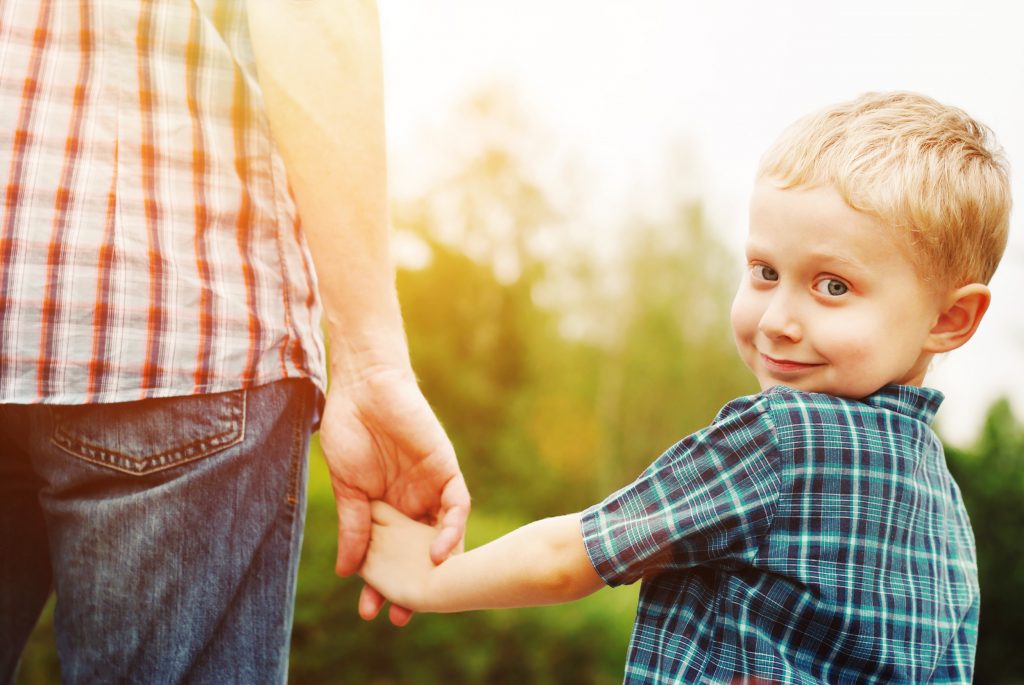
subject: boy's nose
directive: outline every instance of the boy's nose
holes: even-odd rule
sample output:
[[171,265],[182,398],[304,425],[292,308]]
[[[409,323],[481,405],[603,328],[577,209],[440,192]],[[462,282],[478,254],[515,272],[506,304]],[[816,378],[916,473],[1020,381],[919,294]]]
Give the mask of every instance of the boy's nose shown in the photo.
[[774,340],[783,339],[793,342],[799,342],[802,338],[802,330],[793,307],[784,294],[776,292],[770,300],[758,323],[758,330],[768,338]]

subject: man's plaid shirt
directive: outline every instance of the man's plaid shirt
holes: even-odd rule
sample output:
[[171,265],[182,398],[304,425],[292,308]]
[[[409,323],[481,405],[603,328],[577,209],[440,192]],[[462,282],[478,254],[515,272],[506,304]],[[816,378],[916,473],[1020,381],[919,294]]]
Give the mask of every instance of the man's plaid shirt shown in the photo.
[[675,444],[630,485],[585,512],[582,524],[587,550],[596,569],[610,586],[644,580],[625,675],[625,683],[815,683],[970,682],[976,643],[979,599],[973,534],[958,488],[948,472],[941,443],[929,426],[943,395],[936,390],[890,385],[860,402],[779,387],[728,403],[710,426]]

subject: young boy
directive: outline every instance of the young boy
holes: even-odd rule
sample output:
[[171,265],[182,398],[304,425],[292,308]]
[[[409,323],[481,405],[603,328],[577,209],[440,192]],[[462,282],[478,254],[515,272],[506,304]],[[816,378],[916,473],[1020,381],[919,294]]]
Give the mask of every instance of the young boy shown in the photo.
[[922,385],[932,357],[962,346],[974,333],[991,300],[987,284],[1005,247],[1010,202],[1007,170],[987,130],[960,111],[913,93],[868,94],[799,121],[764,155],[751,203],[747,266],[731,311],[736,345],[763,392],[727,403],[711,425],[676,443],[631,484],[583,513],[538,521],[435,567],[428,552],[436,530],[375,502],[371,545],[361,573],[368,583],[396,604],[418,611],[444,612],[574,601],[603,587],[644,580],[624,678],[627,683],[969,682],[972,676],[979,602],[973,534],[956,485],[947,470],[941,444],[929,426],[943,395]]

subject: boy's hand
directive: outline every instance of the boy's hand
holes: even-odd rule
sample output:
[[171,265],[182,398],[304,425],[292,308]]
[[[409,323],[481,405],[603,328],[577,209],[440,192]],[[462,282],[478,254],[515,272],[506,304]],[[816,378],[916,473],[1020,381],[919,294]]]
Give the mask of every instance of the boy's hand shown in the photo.
[[[369,547],[363,564],[359,571],[364,581],[393,603],[414,611],[429,610],[430,596],[430,582],[437,569],[431,558],[431,547],[438,535],[438,529],[413,520],[382,501],[373,501],[371,505],[372,527]],[[377,607],[369,607],[360,602],[360,616],[368,621],[375,617]]]

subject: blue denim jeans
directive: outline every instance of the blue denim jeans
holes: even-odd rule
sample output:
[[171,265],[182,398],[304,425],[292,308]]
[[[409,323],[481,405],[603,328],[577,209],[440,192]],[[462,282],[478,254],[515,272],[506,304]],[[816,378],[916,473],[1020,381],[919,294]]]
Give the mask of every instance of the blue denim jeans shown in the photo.
[[305,511],[306,459],[317,394],[309,381],[287,380],[244,391],[116,404],[76,406],[0,405],[0,684],[11,679],[25,642],[51,590],[56,590],[55,632],[64,683],[281,683],[286,677],[296,578]]

